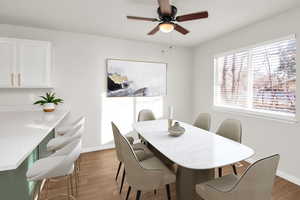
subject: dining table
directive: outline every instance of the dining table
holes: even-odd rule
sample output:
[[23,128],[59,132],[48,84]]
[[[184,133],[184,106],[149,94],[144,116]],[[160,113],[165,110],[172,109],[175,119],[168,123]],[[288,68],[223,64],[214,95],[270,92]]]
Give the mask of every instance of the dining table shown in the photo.
[[196,185],[216,178],[215,169],[233,164],[247,159],[254,155],[254,150],[246,145],[242,144],[218,135],[212,132],[201,129],[187,123],[175,120],[173,122],[179,122],[180,126],[186,130],[182,135],[175,137],[169,134],[169,119],[162,119],[160,120],[143,121],[132,124],[134,129],[145,141],[173,163],[177,165],[176,180],[176,200],[192,200],[196,198],[196,194],[195,187]]

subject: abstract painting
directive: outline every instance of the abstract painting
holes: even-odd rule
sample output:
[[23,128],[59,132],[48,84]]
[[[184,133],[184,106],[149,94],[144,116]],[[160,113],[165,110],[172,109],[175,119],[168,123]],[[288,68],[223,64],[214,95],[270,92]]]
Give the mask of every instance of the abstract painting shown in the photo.
[[138,61],[123,60],[111,59],[107,59],[107,97],[144,97],[165,96],[167,88],[167,64],[165,63],[148,62]]

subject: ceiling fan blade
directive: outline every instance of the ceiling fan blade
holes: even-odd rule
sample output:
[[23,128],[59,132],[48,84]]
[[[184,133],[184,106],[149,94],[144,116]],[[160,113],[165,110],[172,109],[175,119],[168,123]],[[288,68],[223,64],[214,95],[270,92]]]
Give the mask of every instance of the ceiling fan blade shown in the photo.
[[175,24],[174,27],[174,29],[184,35],[188,34],[190,32],[188,30],[177,24]]
[[153,35],[159,31],[159,25],[157,25],[154,29],[149,32],[148,35]]
[[149,21],[154,22],[159,21],[155,18],[149,18],[143,17],[131,16],[127,16],[127,19],[136,20]]
[[171,15],[172,11],[170,3],[170,0],[158,0],[159,5],[160,9],[160,10],[162,14]]
[[176,17],[176,21],[181,22],[186,21],[195,20],[203,18],[208,18],[208,12],[206,11],[201,12],[193,13],[189,14]]

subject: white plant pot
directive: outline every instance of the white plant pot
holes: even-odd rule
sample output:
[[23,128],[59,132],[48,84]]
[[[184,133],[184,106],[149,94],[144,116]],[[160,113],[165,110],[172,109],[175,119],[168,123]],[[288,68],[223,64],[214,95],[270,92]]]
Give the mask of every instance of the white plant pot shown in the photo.
[[53,112],[55,109],[55,104],[53,103],[47,103],[43,105],[43,111],[46,112]]

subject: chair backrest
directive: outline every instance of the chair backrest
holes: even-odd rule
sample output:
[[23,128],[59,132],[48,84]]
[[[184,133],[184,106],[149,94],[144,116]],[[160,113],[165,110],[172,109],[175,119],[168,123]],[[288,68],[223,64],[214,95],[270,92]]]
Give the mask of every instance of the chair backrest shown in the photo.
[[76,133],[76,130],[79,128],[77,127],[82,127],[81,132],[80,134],[82,135],[84,131],[85,127],[85,121],[86,121],[85,117],[81,117],[73,123],[72,124],[72,128],[66,132],[65,136],[73,136],[74,133]]
[[74,149],[74,145],[77,143],[75,142],[79,140],[83,141],[82,140],[81,138],[76,138],[72,140],[66,145],[60,149],[56,151],[52,154],[50,155],[51,157],[56,156],[64,156],[69,155]]
[[83,134],[84,130],[84,125],[79,124],[78,126],[71,130],[66,133],[65,136],[61,136],[64,137],[79,138],[81,138]]
[[138,115],[138,121],[147,121],[154,120],[156,119],[152,111],[147,109],[144,109],[140,111]]
[[80,117],[76,120],[73,122],[72,121],[72,126],[77,126],[79,124],[84,124],[86,119],[84,119],[86,118],[82,116]]
[[193,125],[197,127],[208,131],[210,130],[211,122],[211,117],[209,113],[203,113],[199,114],[195,121]]
[[74,162],[79,158],[82,148],[82,145],[80,137],[79,139],[74,140],[59,151],[61,151],[61,155],[56,155],[58,156],[62,156],[65,158],[58,163],[57,164],[47,171],[43,171],[43,172],[39,174],[37,178],[40,179],[52,177],[57,177],[67,175],[71,173],[74,166]]
[[141,171],[141,167],[132,147],[127,139],[120,133],[118,128],[117,127],[114,123],[112,123],[114,134],[116,137],[118,142],[117,142],[119,146],[119,150],[117,152],[119,151],[120,155],[123,160],[127,176],[126,178],[129,184],[133,186],[132,184],[135,184],[137,179],[139,179],[140,174],[139,171]]
[[117,126],[112,122],[111,121],[113,136],[114,136],[114,140],[116,152],[117,158],[120,162],[123,162],[122,154],[121,153],[120,138],[119,138],[121,134]]
[[219,135],[235,141],[241,143],[242,141],[242,128],[241,123],[239,120],[233,119],[227,119],[223,121],[219,127],[216,133]]
[[237,193],[234,195],[237,199],[254,200],[271,200],[272,194],[272,190],[276,173],[280,158],[281,157],[277,154],[260,160],[251,165],[244,173],[239,180],[233,189],[232,193]]
[[160,183],[163,176],[162,171],[158,169],[146,169],[142,167],[132,147],[127,139],[123,136],[120,139],[121,152],[123,159],[126,172],[126,179],[129,185],[137,190],[150,190],[157,188]]

